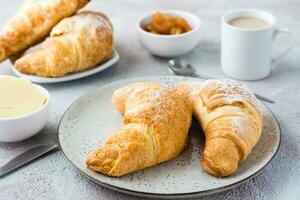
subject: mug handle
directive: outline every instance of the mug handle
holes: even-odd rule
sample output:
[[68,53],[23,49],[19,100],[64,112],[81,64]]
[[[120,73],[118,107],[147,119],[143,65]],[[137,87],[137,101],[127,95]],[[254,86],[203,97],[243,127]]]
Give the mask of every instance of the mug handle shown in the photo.
[[288,29],[284,28],[276,28],[276,29],[273,36],[273,42],[279,34],[284,34],[288,35],[291,39],[291,42],[288,48],[284,51],[280,53],[275,57],[272,60],[272,66],[274,66],[274,63],[281,59],[282,58],[286,55],[287,55],[288,52],[291,51],[291,50],[294,46],[295,42],[295,38],[294,36]]

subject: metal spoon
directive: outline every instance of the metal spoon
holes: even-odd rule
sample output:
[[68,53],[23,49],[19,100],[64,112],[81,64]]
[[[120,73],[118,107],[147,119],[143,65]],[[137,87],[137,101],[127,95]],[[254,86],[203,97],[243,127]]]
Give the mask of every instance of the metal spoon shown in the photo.
[[[188,76],[194,77],[198,77],[204,79],[215,79],[212,77],[204,75],[200,75],[192,65],[188,63],[181,59],[172,59],[168,61],[168,69],[173,73],[177,75]],[[254,95],[260,100],[271,103],[275,103],[274,101],[260,95],[256,94]]]

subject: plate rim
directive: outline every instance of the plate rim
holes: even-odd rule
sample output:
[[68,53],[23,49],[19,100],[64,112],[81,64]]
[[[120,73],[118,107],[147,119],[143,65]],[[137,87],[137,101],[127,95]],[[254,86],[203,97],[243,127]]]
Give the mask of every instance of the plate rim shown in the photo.
[[116,49],[114,47],[113,52],[113,54],[111,58],[105,62],[99,65],[96,65],[96,67],[83,71],[69,74],[66,75],[61,77],[57,77],[51,78],[47,77],[43,77],[35,75],[28,75],[20,72],[16,69],[14,63],[10,66],[13,73],[17,76],[28,80],[34,83],[40,83],[49,84],[57,83],[66,82],[79,79],[93,75],[98,73],[112,66],[118,62],[120,58],[120,56]]
[[132,82],[141,80],[149,78],[172,78],[177,77],[194,79],[200,81],[205,79],[184,76],[166,75],[160,76],[144,76],[119,80],[111,82],[102,86],[92,90],[85,93],[80,96],[70,104],[61,117],[58,124],[57,132],[56,137],[57,135],[57,140],[65,158],[72,164],[74,168],[80,172],[80,173],[94,182],[104,187],[124,194],[133,195],[141,197],[156,198],[170,199],[179,198],[198,197],[212,194],[224,191],[238,186],[245,182],[251,178],[258,176],[271,162],[277,154],[280,148],[282,140],[282,132],[280,124],[276,116],[270,108],[264,103],[260,101],[260,103],[264,105],[272,115],[274,117],[275,121],[278,126],[279,134],[279,139],[278,144],[270,160],[266,161],[268,162],[258,170],[252,174],[234,183],[224,186],[220,187],[196,192],[184,193],[173,193],[167,194],[163,193],[143,192],[124,188],[107,183],[102,182],[89,175],[75,165],[68,157],[61,146],[60,135],[59,129],[60,129],[62,121],[67,113],[71,108],[74,105],[83,98],[98,91],[106,88],[112,85],[120,83],[127,81],[128,82]]

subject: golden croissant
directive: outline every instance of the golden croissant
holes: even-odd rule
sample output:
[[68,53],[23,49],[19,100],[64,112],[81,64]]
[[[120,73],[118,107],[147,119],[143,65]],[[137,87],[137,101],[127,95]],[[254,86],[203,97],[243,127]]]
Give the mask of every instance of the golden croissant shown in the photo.
[[33,74],[45,77],[59,77],[71,73],[86,70],[96,66],[98,64],[106,61],[111,57],[113,50],[113,29],[111,24],[107,18],[103,14],[89,11],[85,11],[71,17],[64,19],[54,27],[50,34],[50,36],[42,45],[41,49],[28,54],[22,57],[15,62],[16,69],[21,72],[27,74]]
[[171,89],[159,83],[151,82],[147,83],[136,83],[130,84],[115,91],[113,98],[113,102],[120,112],[124,114],[124,119],[122,127],[111,136],[102,147],[92,152],[88,157],[86,161],[87,167],[92,170],[110,176],[121,176],[137,170],[149,167],[174,158],[181,152],[186,145],[187,141],[188,131],[191,121],[191,109],[188,105],[184,97],[179,94],[175,89]]
[[232,80],[209,80],[201,83],[182,83],[177,86],[177,88],[182,94],[187,96],[193,108],[194,115],[199,123],[200,123],[205,135],[205,145],[202,163],[203,168],[208,172],[216,176],[227,176],[233,173],[237,170],[238,164],[244,161],[250,153],[260,137],[262,129],[262,117],[256,98],[250,90],[240,82]]
[[0,62],[17,53],[24,50],[33,45],[43,40],[49,33],[54,26],[61,20],[66,17],[73,15],[78,10],[87,4],[91,0],[25,0],[13,18],[5,24],[3,28],[0,33]]

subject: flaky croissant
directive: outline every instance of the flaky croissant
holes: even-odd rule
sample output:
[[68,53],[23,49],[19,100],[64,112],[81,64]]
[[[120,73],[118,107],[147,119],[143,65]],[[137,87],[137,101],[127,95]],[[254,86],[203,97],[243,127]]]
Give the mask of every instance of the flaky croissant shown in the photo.
[[110,176],[121,176],[137,170],[156,165],[160,163],[174,158],[182,151],[186,144],[187,140],[188,131],[191,121],[191,109],[186,102],[184,97],[180,96],[176,90],[168,88],[160,83],[136,83],[130,84],[115,91],[113,98],[113,102],[120,112],[124,114],[124,119],[122,127],[111,136],[102,147],[92,152],[88,157],[86,161],[87,167],[92,170]]
[[238,164],[244,161],[250,153],[260,137],[262,129],[262,116],[255,97],[251,91],[244,85],[240,82],[232,80],[210,80],[200,83],[182,83],[177,86],[177,89],[183,93],[189,100],[192,105],[194,114],[201,126],[205,134],[205,145],[202,163],[203,168],[208,172],[214,175],[222,177],[227,176],[233,173],[237,170]]
[[107,61],[112,56],[113,48],[113,29],[111,24],[107,18],[103,14],[89,11],[85,11],[71,17],[64,19],[54,27],[50,34],[50,36],[42,45],[41,49],[23,56],[15,62],[16,69],[21,72],[27,74],[33,74],[45,77],[59,77],[71,73],[86,70],[96,66],[98,64]]
[[64,18],[72,15],[78,10],[88,3],[91,0],[25,0],[15,15],[3,28],[0,33],[0,62],[17,53],[24,50],[33,45],[41,41],[49,34],[51,30],[58,22]]

